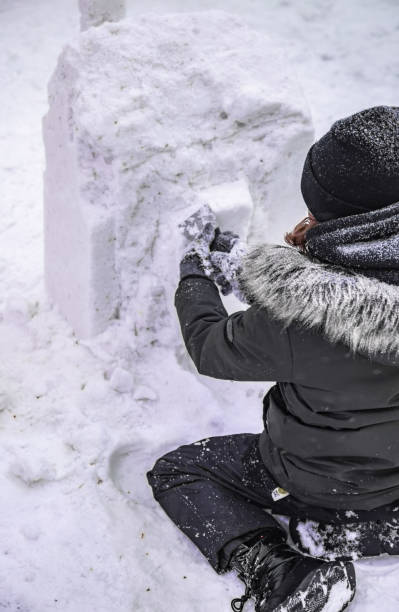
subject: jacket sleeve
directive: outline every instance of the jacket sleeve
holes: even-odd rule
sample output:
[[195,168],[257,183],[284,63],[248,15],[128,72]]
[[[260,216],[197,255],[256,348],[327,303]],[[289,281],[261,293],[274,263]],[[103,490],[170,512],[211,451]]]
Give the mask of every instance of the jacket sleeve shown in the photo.
[[199,373],[216,378],[243,381],[290,381],[292,366],[291,347],[287,331],[280,324],[269,317],[264,309],[253,305],[247,310],[237,312],[229,316],[223,305],[216,285],[207,277],[191,277],[181,279],[175,297],[175,304],[185,345]]

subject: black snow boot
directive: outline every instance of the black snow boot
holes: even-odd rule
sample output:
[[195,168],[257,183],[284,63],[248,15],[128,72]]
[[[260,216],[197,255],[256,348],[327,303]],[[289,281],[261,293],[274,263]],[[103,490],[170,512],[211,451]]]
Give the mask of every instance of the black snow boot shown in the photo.
[[356,584],[355,573],[352,563],[343,561],[327,562],[302,555],[285,543],[280,532],[260,536],[255,543],[242,544],[234,551],[229,567],[236,570],[240,579],[244,581],[246,588],[245,594],[240,598],[233,600],[231,605],[234,612],[241,612],[247,600],[252,596],[255,600],[255,612],[321,612],[326,609],[330,612],[342,612],[354,597]]
[[364,557],[372,557],[384,554],[393,555],[399,555],[399,519],[381,520],[361,522],[329,524],[308,520],[301,520],[293,518],[290,522],[290,534],[295,545],[300,551],[322,559],[333,560],[339,559],[344,560],[354,560]]

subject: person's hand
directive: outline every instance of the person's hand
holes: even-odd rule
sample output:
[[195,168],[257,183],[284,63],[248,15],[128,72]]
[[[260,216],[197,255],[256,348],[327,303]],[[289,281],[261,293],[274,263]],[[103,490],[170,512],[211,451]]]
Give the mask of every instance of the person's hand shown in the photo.
[[209,259],[210,251],[210,244],[214,241],[217,224],[215,215],[209,206],[206,204],[199,208],[196,212],[179,225],[186,240],[186,249],[180,264],[180,278],[191,275],[198,275],[211,277],[211,271],[212,267]]
[[219,287],[222,294],[226,296],[232,293],[233,289],[231,284],[226,278],[224,273],[219,269],[217,265],[213,264],[212,278]]
[[246,302],[240,285],[239,276],[241,268],[241,262],[246,250],[246,246],[240,240],[238,235],[230,231],[220,232],[217,231],[214,240],[212,244],[209,258],[212,266],[212,279],[218,284],[223,295],[228,295],[233,292],[241,301]]
[[227,231],[221,232],[218,226],[215,231],[215,236],[213,240],[210,245],[210,251],[219,251],[229,253],[232,249],[235,244],[239,241],[239,235],[231,231]]
[[234,257],[231,256],[232,252],[239,241],[239,236],[231,231],[222,231],[217,227],[215,231],[215,235],[214,239],[210,245],[210,259],[212,266],[212,278],[219,286],[223,295],[228,295],[233,292],[232,282],[231,284],[233,268],[235,264],[233,261]]
[[183,257],[180,263],[180,277],[181,279],[187,276],[195,275],[198,276],[210,276],[207,273],[207,266],[205,266],[203,260],[201,256],[195,249],[196,248],[191,248]]
[[189,249],[191,244],[200,244],[203,249],[209,249],[210,245],[215,237],[215,231],[217,227],[216,217],[214,213],[208,205],[204,204],[194,213],[179,225],[187,242],[188,247]]

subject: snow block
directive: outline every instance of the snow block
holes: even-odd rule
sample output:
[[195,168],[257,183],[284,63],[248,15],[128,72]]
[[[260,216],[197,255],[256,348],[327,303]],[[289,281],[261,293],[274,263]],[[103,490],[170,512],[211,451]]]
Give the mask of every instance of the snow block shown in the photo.
[[82,33],[77,47],[67,47],[63,52],[49,86],[49,110],[43,123],[46,158],[44,182],[45,230],[45,277],[49,294],[81,338],[101,333],[114,319],[130,320],[133,345],[144,328],[146,341],[156,341],[158,325],[171,329],[171,339],[176,334],[172,295],[177,283],[180,237],[177,225],[205,200],[213,206],[223,229],[233,229],[251,241],[282,241],[284,232],[307,212],[298,189],[304,158],[314,136],[308,109],[297,84],[273,41],[245,26],[240,18],[223,12],[213,11],[189,14],[145,15],[133,21],[107,23]]
[[253,208],[253,203],[246,179],[242,179],[229,183],[224,183],[205,189],[199,194],[201,199],[210,206],[215,214],[220,227],[226,228],[240,235],[243,240],[247,240]]

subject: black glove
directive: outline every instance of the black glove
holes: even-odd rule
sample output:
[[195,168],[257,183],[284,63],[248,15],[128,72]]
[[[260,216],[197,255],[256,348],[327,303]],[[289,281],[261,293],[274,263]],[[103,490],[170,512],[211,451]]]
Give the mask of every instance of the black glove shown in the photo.
[[224,296],[226,296],[232,293],[232,287],[230,283],[226,280],[225,275],[221,272],[219,268],[215,267],[214,268],[214,272],[212,277],[215,283],[219,286],[221,291]]
[[230,252],[234,245],[239,239],[238,235],[230,231],[221,232],[219,228],[216,228],[215,233],[215,237],[210,245],[210,251]]
[[183,258],[180,263],[180,279],[181,279],[187,276],[194,275],[208,277],[205,271],[205,268],[202,260],[199,254],[193,249],[185,254]]
[[[239,236],[231,231],[225,231],[221,232],[219,228],[216,228],[215,233],[215,237],[210,246],[210,252],[230,253],[233,247],[239,240]],[[213,267],[213,271],[212,278],[219,286],[223,295],[228,295],[233,292],[232,285],[226,278],[220,267],[216,264],[216,258],[211,256],[211,260]]]

